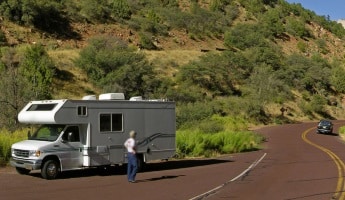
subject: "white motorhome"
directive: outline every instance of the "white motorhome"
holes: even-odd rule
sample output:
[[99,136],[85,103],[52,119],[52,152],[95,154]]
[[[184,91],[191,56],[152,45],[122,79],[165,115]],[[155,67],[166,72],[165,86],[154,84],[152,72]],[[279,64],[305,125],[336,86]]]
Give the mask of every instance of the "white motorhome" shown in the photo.
[[31,101],[22,109],[18,115],[19,122],[30,124],[37,124],[41,125],[27,140],[16,143],[12,145],[11,150],[12,154],[11,163],[20,174],[27,174],[32,170],[41,170],[42,177],[48,179],[55,179],[61,171],[116,165],[126,163],[126,151],[123,145],[128,136],[129,130],[134,130],[137,132],[138,156],[139,165],[152,160],[165,159],[171,158],[175,153],[175,103],[171,101],[161,100],[144,100],[140,97],[133,97],[129,100],[125,100],[123,93],[108,93],[100,95],[98,99],[92,95],[84,97],[82,100],[70,100],[66,99],[54,100]]

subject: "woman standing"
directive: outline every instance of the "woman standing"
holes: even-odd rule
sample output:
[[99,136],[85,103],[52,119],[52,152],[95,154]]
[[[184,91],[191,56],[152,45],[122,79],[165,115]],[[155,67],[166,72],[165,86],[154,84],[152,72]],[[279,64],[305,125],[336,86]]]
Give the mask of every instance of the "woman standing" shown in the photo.
[[127,157],[128,161],[127,170],[127,177],[129,182],[134,183],[135,183],[135,179],[137,170],[137,166],[136,149],[136,141],[135,143],[136,132],[132,130],[132,131],[129,132],[129,137],[124,144],[124,145],[127,149]]

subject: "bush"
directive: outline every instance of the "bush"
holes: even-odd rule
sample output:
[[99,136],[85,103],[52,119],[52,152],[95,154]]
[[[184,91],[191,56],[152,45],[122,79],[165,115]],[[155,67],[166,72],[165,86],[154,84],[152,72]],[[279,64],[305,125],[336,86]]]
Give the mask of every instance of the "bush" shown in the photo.
[[237,153],[242,152],[256,150],[260,148],[260,145],[264,138],[263,136],[252,132],[246,131],[237,132],[225,131],[219,132],[215,134],[207,134],[198,132],[198,131],[185,130],[183,131],[178,131],[176,136],[177,150],[177,154],[180,158],[187,157],[197,157],[202,156],[206,157],[213,156],[219,154]]
[[226,32],[224,38],[224,42],[225,46],[230,47],[235,47],[241,50],[245,50],[246,48],[257,47],[267,47],[268,45],[267,41],[264,35],[260,32],[261,28],[259,25],[255,24],[239,24],[235,26],[230,30],[231,31]]
[[149,50],[154,50],[158,48],[154,45],[154,44],[152,40],[150,39],[153,37],[149,35],[151,34],[145,33],[139,33],[140,41],[139,40],[140,46],[141,48]]
[[286,29],[287,33],[288,33],[296,37],[302,37],[300,38],[307,37],[311,37],[311,35],[310,31],[306,28],[305,23],[305,21],[298,20],[294,18],[288,18],[287,22],[286,23]]
[[261,135],[248,131],[246,131],[248,127],[244,119],[237,117],[222,117],[218,115],[215,115],[211,117],[194,124],[190,123],[189,128],[179,129],[177,132],[176,138],[177,148],[177,155],[182,158],[185,157],[193,157],[202,156],[207,157],[219,154],[236,153],[258,149],[260,144],[265,139]]
[[216,133],[224,130],[224,126],[222,122],[217,120],[215,120],[211,118],[212,119],[206,119],[199,123],[199,128],[200,132],[205,133]]
[[307,44],[303,42],[299,41],[297,44],[297,48],[300,52],[305,53],[307,52]]
[[27,137],[27,129],[18,130],[12,133],[7,130],[3,129],[1,130],[0,131],[0,166],[2,165],[6,165],[8,162],[11,156],[11,145],[15,143],[26,139]]
[[[209,118],[214,114],[213,111],[212,107],[208,106],[208,104],[199,102],[197,103],[190,103],[186,104],[178,105],[176,111],[176,117],[177,127],[179,128],[189,127],[191,124],[195,124],[195,122],[204,120],[205,119]],[[183,124],[185,125],[182,127],[180,126]]]
[[128,4],[127,0],[114,0],[110,1],[111,14],[116,18],[129,19],[131,17],[131,13],[129,4]]
[[103,92],[108,92],[115,91],[122,92],[129,96],[134,96],[141,95],[139,96],[149,97],[156,89],[160,85],[152,66],[148,62],[143,54],[136,51],[128,46],[125,42],[118,38],[110,36],[101,36],[90,39],[88,46],[81,50],[79,58],[75,62],[77,66],[84,70],[93,83],[103,89]]
[[3,31],[0,30],[0,46],[3,46],[7,44],[7,40],[5,35]]
[[343,134],[341,135],[345,134],[345,126],[341,126],[338,130],[339,134]]
[[315,112],[321,114],[325,112],[325,107],[327,104],[327,99],[324,97],[320,95],[313,95],[310,102],[311,109]]

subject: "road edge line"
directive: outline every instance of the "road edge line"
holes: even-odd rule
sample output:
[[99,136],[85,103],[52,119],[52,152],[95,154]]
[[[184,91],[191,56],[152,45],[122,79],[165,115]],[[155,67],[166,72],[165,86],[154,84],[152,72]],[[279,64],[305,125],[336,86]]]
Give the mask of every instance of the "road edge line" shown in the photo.
[[230,180],[226,182],[221,185],[214,188],[204,193],[189,199],[190,200],[199,200],[204,198],[214,193],[229,183],[235,181],[239,178],[246,174],[261,162],[267,154],[268,153],[264,153],[263,156],[262,156],[251,164],[249,167],[237,176]]

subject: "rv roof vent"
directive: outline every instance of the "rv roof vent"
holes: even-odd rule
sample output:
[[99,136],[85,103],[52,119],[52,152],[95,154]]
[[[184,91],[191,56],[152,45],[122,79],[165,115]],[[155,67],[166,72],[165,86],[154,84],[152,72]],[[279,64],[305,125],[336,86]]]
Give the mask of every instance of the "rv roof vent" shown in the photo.
[[142,96],[135,96],[133,97],[132,97],[128,100],[133,101],[142,101],[143,100]]
[[124,94],[125,93],[107,93],[99,95],[99,100],[123,100],[125,99]]
[[84,100],[96,100],[96,96],[94,95],[88,95],[86,96],[85,96],[81,99]]

